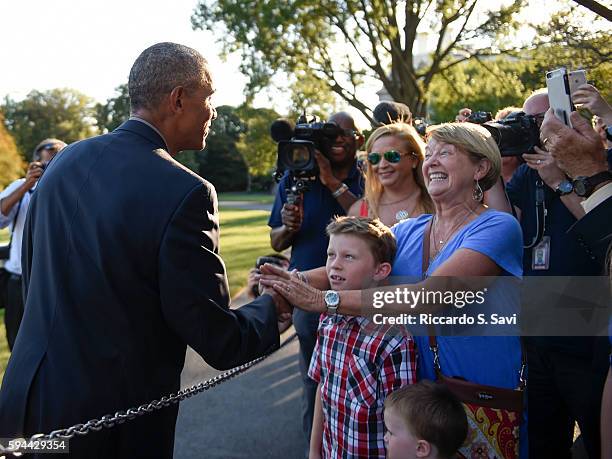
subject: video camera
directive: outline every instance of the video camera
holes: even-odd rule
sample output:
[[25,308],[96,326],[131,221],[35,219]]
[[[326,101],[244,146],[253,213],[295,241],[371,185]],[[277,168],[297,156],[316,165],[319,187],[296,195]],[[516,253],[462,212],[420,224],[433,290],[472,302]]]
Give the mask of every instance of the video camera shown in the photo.
[[309,120],[305,113],[300,116],[294,128],[289,121],[282,119],[274,121],[271,126],[271,136],[278,144],[277,163],[274,178],[278,182],[287,169],[291,174],[296,192],[302,192],[307,190],[310,183],[318,177],[319,173],[314,150],[318,150],[329,159],[333,144],[338,136],[343,134],[343,130],[334,123],[320,122],[314,116]]
[[490,112],[475,112],[470,115],[469,122],[480,124],[490,132],[497,144],[502,157],[520,156],[524,153],[533,153],[534,146],[540,146],[540,131],[535,117],[521,112],[513,112],[504,119],[497,121],[490,121]]

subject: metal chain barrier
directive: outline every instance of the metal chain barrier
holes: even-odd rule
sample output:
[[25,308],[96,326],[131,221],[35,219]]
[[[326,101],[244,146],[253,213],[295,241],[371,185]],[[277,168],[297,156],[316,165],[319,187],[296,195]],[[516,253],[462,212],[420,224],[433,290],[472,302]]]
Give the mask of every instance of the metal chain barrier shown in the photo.
[[99,431],[105,428],[111,428],[142,415],[156,411],[210,389],[242,373],[261,362],[287,345],[298,336],[294,333],[282,343],[277,350],[246,363],[226,371],[210,379],[161,398],[141,405],[137,407],[119,411],[112,415],[108,414],[98,419],[94,419],[63,429],[55,430],[48,434],[35,434],[29,440],[23,439],[13,439],[18,446],[6,447],[0,443],[0,459],[3,459],[6,455],[19,456],[23,454],[32,452],[31,448],[25,447],[27,443],[46,444],[52,444],[54,440],[68,440],[77,435],[83,436],[95,431]]

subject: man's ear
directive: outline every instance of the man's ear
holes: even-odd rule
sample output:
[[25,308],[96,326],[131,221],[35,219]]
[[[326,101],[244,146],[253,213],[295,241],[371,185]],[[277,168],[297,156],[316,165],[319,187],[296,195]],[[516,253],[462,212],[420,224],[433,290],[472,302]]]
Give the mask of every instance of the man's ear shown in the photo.
[[170,108],[174,114],[175,113],[182,112],[185,94],[185,90],[183,86],[178,86],[173,88],[169,96]]
[[363,134],[361,133],[357,133],[356,140],[357,151],[358,150],[360,150],[363,145],[365,141],[365,138]]
[[428,441],[422,439],[418,440],[417,441],[417,442],[415,454],[417,458],[424,458],[432,456],[432,446]]
[[386,278],[390,273],[392,269],[392,267],[390,263],[386,262],[381,262],[378,266],[374,274],[373,279],[378,282]]

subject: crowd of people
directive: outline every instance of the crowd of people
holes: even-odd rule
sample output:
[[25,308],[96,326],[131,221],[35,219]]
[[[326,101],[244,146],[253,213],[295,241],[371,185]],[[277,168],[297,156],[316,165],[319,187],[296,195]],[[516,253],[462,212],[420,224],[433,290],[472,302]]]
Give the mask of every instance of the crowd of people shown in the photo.
[[[315,151],[316,177],[306,191],[296,193],[291,169],[280,180],[269,219],[271,247],[278,253],[290,249],[290,259],[276,253],[260,258],[249,275],[250,304],[230,310],[225,266],[218,254],[219,223],[215,187],[171,158],[183,149],[202,149],[216,112],[209,102],[215,87],[208,64],[195,49],[163,42],[145,50],[135,61],[128,80],[132,116],[114,132],[66,146],[59,139],[46,139],[36,147],[27,175],[0,193],[0,225],[11,230],[5,321],[11,356],[0,392],[0,438],[15,438],[51,431],[176,392],[187,344],[215,368],[230,368],[275,349],[290,317],[299,339],[304,451],[296,445],[296,457],[483,458],[570,458],[576,421],[589,458],[612,457],[612,376],[609,340],[605,337],[519,337],[518,332],[501,336],[485,332],[456,336],[428,326],[424,334],[400,323],[375,324],[371,315],[373,292],[399,287],[390,280],[398,277],[404,292],[456,291],[452,278],[487,279],[487,304],[510,315],[518,312],[519,301],[504,281],[531,276],[601,276],[609,272],[612,235],[612,154],[609,145],[612,108],[592,85],[581,86],[573,95],[574,103],[598,117],[593,121],[573,112],[570,128],[555,118],[545,90],[536,91],[519,107],[500,108],[496,120],[521,112],[535,119],[540,133],[540,145],[514,156],[504,156],[490,131],[473,120],[470,108],[461,109],[455,121],[429,127],[425,136],[417,133],[406,105],[387,103],[396,113],[385,111],[367,141],[348,112],[335,113],[329,119],[339,130],[327,154]],[[172,457],[177,406],[172,407],[71,441],[70,450],[73,457]],[[444,315],[449,306],[438,303],[389,301],[384,308],[395,316]],[[481,401],[466,399],[460,385],[481,390]],[[500,393],[519,404],[486,405]],[[365,166],[359,167],[356,155],[365,144]],[[152,440],[144,444],[133,440],[143,434]]]

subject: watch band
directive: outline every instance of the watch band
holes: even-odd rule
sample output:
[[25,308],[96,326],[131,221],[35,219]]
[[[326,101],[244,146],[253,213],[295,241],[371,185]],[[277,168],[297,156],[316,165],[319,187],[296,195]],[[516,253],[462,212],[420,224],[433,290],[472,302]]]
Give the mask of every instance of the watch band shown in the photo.
[[603,171],[601,172],[589,177],[583,176],[576,177],[573,183],[574,191],[578,196],[588,198],[594,191],[596,186],[604,182],[612,180],[612,171]]

